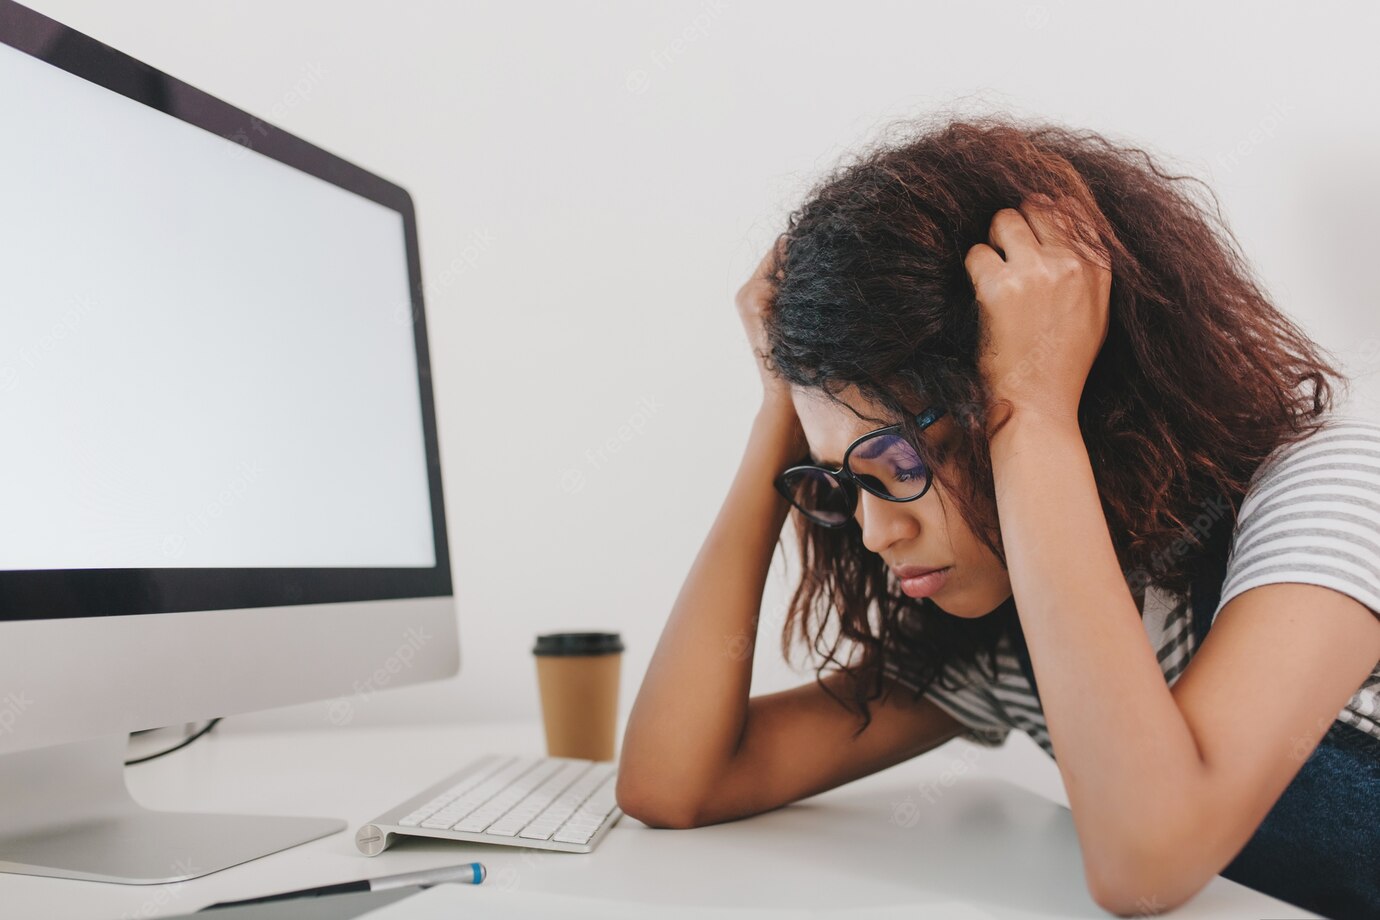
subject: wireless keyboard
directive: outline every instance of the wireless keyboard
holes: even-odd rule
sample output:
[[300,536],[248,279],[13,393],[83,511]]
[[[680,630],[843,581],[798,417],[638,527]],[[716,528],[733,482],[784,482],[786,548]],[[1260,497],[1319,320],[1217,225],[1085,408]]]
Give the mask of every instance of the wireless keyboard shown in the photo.
[[365,855],[374,856],[391,846],[397,834],[581,853],[589,853],[623,814],[615,802],[616,763],[559,757],[525,757],[488,754],[361,827],[356,834],[356,844]]

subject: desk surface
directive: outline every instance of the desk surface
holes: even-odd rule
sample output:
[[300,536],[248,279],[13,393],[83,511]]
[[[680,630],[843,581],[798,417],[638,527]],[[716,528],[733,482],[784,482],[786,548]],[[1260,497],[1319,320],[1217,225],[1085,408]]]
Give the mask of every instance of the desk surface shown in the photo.
[[[591,855],[407,839],[374,859],[361,856],[353,842],[354,829],[482,753],[543,754],[545,745],[536,722],[501,722],[432,727],[340,728],[306,732],[214,733],[173,755],[126,770],[132,794],[148,807],[173,810],[337,816],[350,821],[347,831],[191,881],[160,886],[130,886],[0,874],[0,900],[5,916],[43,918],[144,918],[186,913],[218,901],[478,860],[488,868],[487,886],[575,895],[617,897],[657,904],[828,908],[967,900],[995,918],[1110,918],[1087,894],[1076,835],[1062,789],[1038,788],[1018,775],[1003,749],[985,749],[959,739],[905,763],[776,811],[733,822],[688,830],[652,829],[625,815]],[[1173,917],[1287,918],[1316,916],[1219,877]]]

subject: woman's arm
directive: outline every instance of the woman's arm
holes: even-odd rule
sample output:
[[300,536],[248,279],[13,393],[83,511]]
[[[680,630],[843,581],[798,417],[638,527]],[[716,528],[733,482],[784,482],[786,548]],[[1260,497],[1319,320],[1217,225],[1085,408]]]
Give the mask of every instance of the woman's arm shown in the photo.
[[[787,385],[764,365],[766,346],[763,320],[774,298],[778,242],[737,295],[737,307],[763,383],[763,402],[753,424],[747,448],[729,492],[679,594],[642,683],[624,735],[616,791],[620,807],[633,817],[656,826],[685,827],[733,819],[771,809],[890,766],[955,737],[964,727],[928,699],[910,700],[902,694],[888,694],[871,708],[872,722],[855,737],[859,716],[839,704],[818,682],[749,699],[751,669],[762,595],[773,552],[790,506],[772,487],[774,477],[806,453],[808,446]],[[845,675],[835,672],[822,679],[837,696],[846,698]]]
[[753,423],[748,445],[730,490],[678,596],[642,682],[624,733],[617,784],[620,807],[643,820],[682,825],[709,795],[715,780],[740,745],[746,720],[756,628],[764,586],[776,542],[790,506],[773,488],[772,479],[807,449],[792,407],[765,402]]
[[793,405],[789,386],[767,366],[766,318],[774,300],[785,239],[780,236],[736,295],[735,304],[762,383],[762,401],[736,476],[673,607],[640,688],[623,737],[616,796],[625,811],[651,823],[683,825],[690,820],[743,740],[747,717],[752,661],[761,599],[774,548],[790,506],[773,488],[773,478],[808,451],[808,443]]
[[[817,682],[748,699],[758,613],[776,535],[780,532],[789,505],[772,488],[770,479],[805,449],[793,436],[799,420],[766,404],[757,416],[738,475],[681,591],[644,678],[624,735],[616,792],[622,810],[652,826],[686,828],[741,818],[794,802],[907,760],[960,734],[965,727],[926,698],[914,700],[905,692],[889,692],[871,706],[871,723],[855,736],[861,716],[844,707]],[[846,675],[836,671],[822,678],[836,696],[847,699]]]
[[[1251,589],[1230,601],[1171,693],[1118,564],[1076,416],[1085,377],[1106,333],[1108,274],[1059,246],[1059,232],[1035,204],[1021,209],[1004,211],[993,222],[993,247],[977,246],[968,256],[988,338],[983,370],[995,399],[1007,400],[1013,411],[990,444],[999,520],[1011,581],[1055,752],[1079,835],[1090,892],[1101,906],[1124,917],[1169,909],[1192,897],[1239,853],[1348,699],[1380,658],[1380,620],[1355,599],[1314,585],[1276,584]],[[1062,351],[1047,357],[1034,374],[1019,368],[1036,343],[1062,342]],[[1267,719],[1241,720],[1242,711],[1269,713]]]
[[[1090,891],[1101,906],[1122,916],[1168,910],[1191,898],[1239,853],[1348,700],[1380,659],[1380,618],[1347,595],[1314,585],[1272,584],[1250,589],[1229,602],[1172,691],[1167,685],[1116,559],[1078,425],[1018,415],[991,442],[1000,522],[1011,578],[1050,734],[1080,839]],[[1242,713],[1264,713],[1266,718],[1242,719]]]

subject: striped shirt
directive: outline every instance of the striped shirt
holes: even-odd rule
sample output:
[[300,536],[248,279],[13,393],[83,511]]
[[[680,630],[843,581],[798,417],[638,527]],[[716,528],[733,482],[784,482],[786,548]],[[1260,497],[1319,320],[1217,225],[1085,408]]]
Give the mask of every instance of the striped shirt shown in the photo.
[[[1380,616],[1380,423],[1349,415],[1333,414],[1322,428],[1299,442],[1281,446],[1262,463],[1248,484],[1232,538],[1222,590],[1213,618],[1231,599],[1251,588],[1280,581],[1324,586],[1350,596]],[[1054,754],[1043,713],[1013,651],[1010,637],[1003,636],[997,646],[995,682],[988,668],[948,666],[945,671],[959,687],[953,691],[932,683],[924,695],[967,727],[962,736],[984,746],[1000,746],[1012,728],[1023,731],[1053,758]],[[1174,605],[1151,584],[1146,590],[1141,618],[1168,685],[1173,686],[1197,650],[1188,602]],[[1380,667],[1380,662],[1335,718],[1380,739]],[[889,660],[885,670],[900,686],[917,688],[902,664]]]

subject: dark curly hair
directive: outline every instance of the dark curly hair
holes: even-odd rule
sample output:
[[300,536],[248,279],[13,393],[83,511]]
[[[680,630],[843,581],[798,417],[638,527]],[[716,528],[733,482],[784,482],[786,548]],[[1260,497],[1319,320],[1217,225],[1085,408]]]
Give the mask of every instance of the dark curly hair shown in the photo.
[[[971,246],[986,241],[993,213],[1035,193],[1055,197],[1085,241],[1102,243],[1111,260],[1110,329],[1086,383],[1078,416],[1119,563],[1134,589],[1153,584],[1182,605],[1206,560],[1201,522],[1206,509],[1229,507],[1232,526],[1252,473],[1274,449],[1314,432],[1334,398],[1329,378],[1347,384],[1311,340],[1273,305],[1253,275],[1210,190],[1195,178],[1170,174],[1146,150],[1113,142],[1096,133],[991,116],[903,123],[904,140],[873,146],[829,174],[789,218],[773,306],[766,319],[768,366],[793,386],[817,390],[864,418],[836,395],[851,385],[890,416],[868,420],[880,425],[900,422],[977,537],[1004,563],[989,456],[988,398],[978,366],[979,312],[963,259]],[[793,512],[803,571],[782,627],[782,649],[788,658],[796,635],[822,657],[816,676],[832,663],[849,673],[864,730],[871,718],[867,702],[881,695],[887,658],[894,655],[924,691],[950,663],[994,661],[996,642],[1019,624],[1011,599],[990,615],[966,620],[904,595],[881,558],[864,547],[856,518],[840,529],[821,528]],[[911,417],[917,406],[946,406],[961,434],[960,447],[941,464],[935,461]],[[856,662],[841,660],[837,652],[848,643],[863,649]],[[824,636],[835,609],[839,627],[831,645]]]

